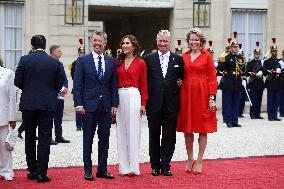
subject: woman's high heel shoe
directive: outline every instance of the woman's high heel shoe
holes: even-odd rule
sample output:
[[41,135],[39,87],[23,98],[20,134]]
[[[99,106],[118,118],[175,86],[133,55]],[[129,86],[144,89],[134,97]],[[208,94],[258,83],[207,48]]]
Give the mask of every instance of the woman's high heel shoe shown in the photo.
[[202,163],[198,162],[199,161],[194,161],[193,166],[193,172],[195,175],[202,174]]
[[194,161],[193,159],[192,161],[188,161],[186,166],[185,171],[187,173],[191,173],[193,171]]

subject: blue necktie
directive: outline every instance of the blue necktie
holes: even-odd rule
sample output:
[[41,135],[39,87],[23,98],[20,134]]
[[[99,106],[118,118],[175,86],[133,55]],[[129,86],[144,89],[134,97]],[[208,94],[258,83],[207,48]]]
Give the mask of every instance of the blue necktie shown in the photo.
[[99,79],[101,80],[103,77],[103,73],[102,64],[102,60],[101,62],[102,57],[100,56],[97,57],[99,58],[98,65],[98,71]]

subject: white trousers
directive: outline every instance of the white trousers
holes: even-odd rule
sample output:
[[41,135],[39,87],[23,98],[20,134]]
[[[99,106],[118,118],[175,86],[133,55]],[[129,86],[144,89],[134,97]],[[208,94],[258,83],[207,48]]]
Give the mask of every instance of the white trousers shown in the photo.
[[119,160],[119,173],[124,174],[133,173],[136,175],[140,175],[139,164],[139,150],[140,146],[141,126],[141,118],[140,114],[141,102],[141,98],[140,93],[138,89],[133,87],[128,88],[119,88],[119,103],[117,115],[117,137]]
[[10,180],[14,177],[13,168],[13,163],[12,152],[8,150],[5,144],[5,142],[7,135],[9,131],[9,126],[0,126],[0,176],[4,177],[4,179],[9,180]]

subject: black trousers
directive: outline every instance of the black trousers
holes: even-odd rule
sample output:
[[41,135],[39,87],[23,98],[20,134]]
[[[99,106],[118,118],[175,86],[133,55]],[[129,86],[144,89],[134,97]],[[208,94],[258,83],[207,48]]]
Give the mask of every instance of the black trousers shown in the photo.
[[98,125],[98,130],[97,130],[99,142],[98,140],[98,163],[97,172],[106,172],[107,170],[107,163],[109,144],[109,140],[111,124],[111,113],[109,112],[105,112],[104,108],[103,107],[102,101],[100,100],[98,109],[94,112],[86,112],[85,117],[84,115],[85,119],[83,130],[83,154],[84,170],[87,174],[87,172],[92,173],[92,158],[91,160],[92,148],[93,140],[96,130],[96,129]]
[[[25,127],[25,147],[26,159],[29,172],[36,172],[37,174],[46,175],[47,173],[49,159],[50,149],[50,143],[52,135],[52,131],[53,123],[54,112],[50,111],[36,110],[30,111],[24,110],[26,111],[22,111],[23,123]],[[38,144],[36,150],[36,129],[38,126]]]
[[62,124],[64,108],[64,100],[60,99],[57,99],[57,107],[54,118],[54,127],[55,135],[55,139],[60,139],[62,136]]
[[[153,169],[157,169],[170,170],[170,162],[172,158],[175,149],[176,137],[176,130],[177,116],[178,112],[169,112],[164,101],[161,110],[157,112],[147,112],[148,125],[149,129],[149,148],[151,168]],[[162,133],[162,140],[160,137]]]
[[18,132],[21,134],[25,129],[24,124],[23,126],[23,121],[22,123],[18,129]]

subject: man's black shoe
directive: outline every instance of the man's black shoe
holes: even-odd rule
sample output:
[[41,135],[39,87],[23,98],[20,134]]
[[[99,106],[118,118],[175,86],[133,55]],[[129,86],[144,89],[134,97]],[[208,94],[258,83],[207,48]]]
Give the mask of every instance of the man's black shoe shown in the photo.
[[233,127],[241,127],[241,125],[237,123],[233,123]]
[[70,143],[70,141],[65,139],[62,137],[58,138],[57,138],[54,140],[58,143]]
[[152,174],[154,176],[159,176],[160,174],[160,173],[159,169],[152,169],[151,175]]
[[232,123],[227,123],[227,127],[230,128],[234,127]]
[[276,118],[273,119],[276,121],[281,121],[281,119],[280,119],[276,117]]
[[57,145],[59,143],[55,142],[52,138],[51,141],[50,145]]
[[49,177],[45,175],[39,175],[41,174],[37,175],[37,179],[36,177],[38,183],[50,182],[51,181],[51,177],[50,179]]
[[268,117],[269,122],[270,121],[274,121],[274,119],[270,117]]
[[94,178],[92,174],[93,173],[85,173],[84,175],[84,179],[89,181],[93,181],[94,179]]
[[31,180],[35,180],[37,178],[37,174],[34,172],[30,172],[27,174],[27,178]]
[[251,116],[251,119],[257,119],[257,117],[253,116]]
[[77,128],[76,131],[81,131],[82,129],[81,128]]
[[264,118],[260,116],[255,119],[264,119]]
[[172,174],[170,170],[162,170],[161,173],[165,176],[172,176]]
[[113,179],[114,179],[114,176],[106,172],[97,172],[96,175],[97,178]]

